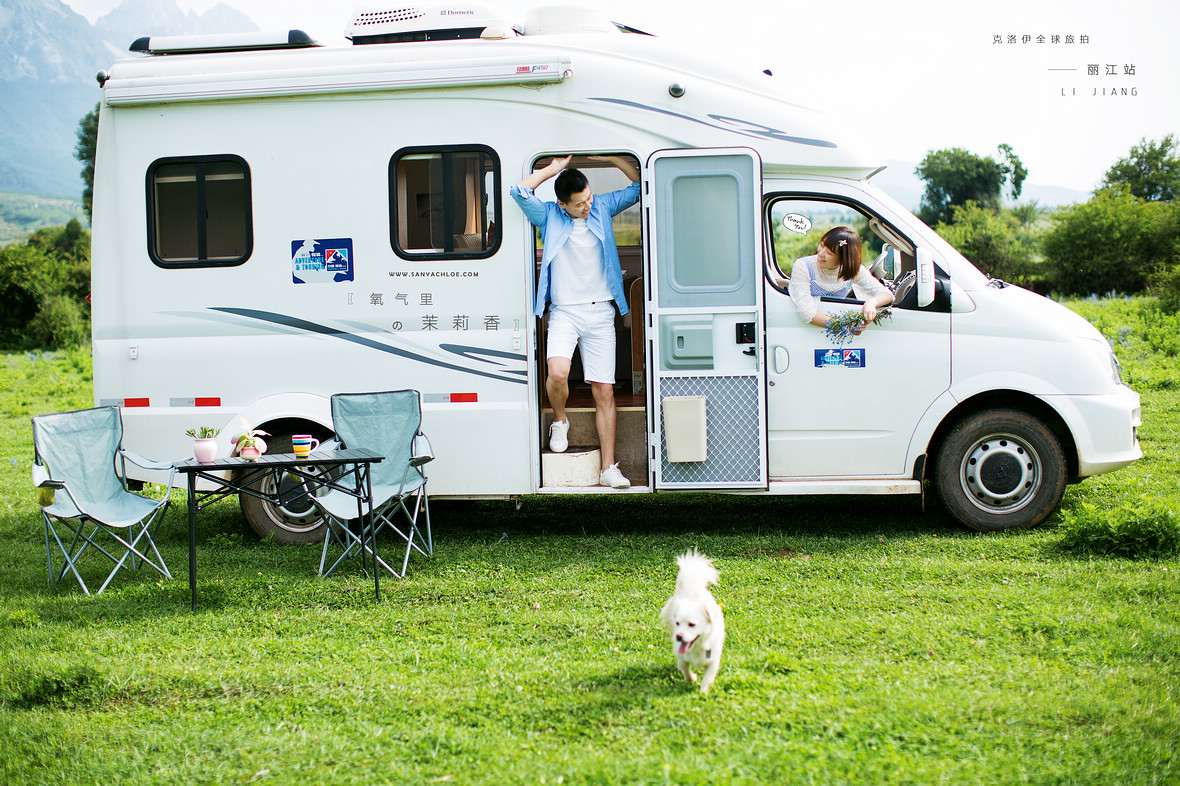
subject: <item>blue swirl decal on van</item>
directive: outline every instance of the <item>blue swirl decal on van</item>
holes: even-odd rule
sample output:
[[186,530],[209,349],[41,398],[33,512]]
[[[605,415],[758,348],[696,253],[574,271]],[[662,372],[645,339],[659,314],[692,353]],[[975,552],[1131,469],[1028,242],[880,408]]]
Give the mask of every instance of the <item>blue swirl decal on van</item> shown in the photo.
[[622,99],[599,97],[591,97],[590,100],[626,106],[679,118],[716,129],[735,133],[749,137],[768,139],[824,148],[837,148],[836,143],[825,140],[790,135],[781,130],[758,123],[722,115],[710,113],[707,120],[661,108]]
[[501,368],[494,370],[485,370],[457,365],[375,340],[362,335],[288,315],[259,310],[228,307],[214,307],[210,310],[258,321],[300,332],[313,333],[350,342],[365,347],[441,368],[517,384],[527,384],[527,371],[503,368],[504,363],[491,357],[522,362],[526,361],[526,355],[456,345],[443,345],[441,348],[452,354]]

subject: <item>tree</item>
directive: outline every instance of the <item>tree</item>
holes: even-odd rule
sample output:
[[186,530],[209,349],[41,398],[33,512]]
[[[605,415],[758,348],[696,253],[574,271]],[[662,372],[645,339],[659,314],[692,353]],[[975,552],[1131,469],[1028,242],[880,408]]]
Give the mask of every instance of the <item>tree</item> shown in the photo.
[[990,157],[981,157],[961,148],[945,149],[929,153],[914,171],[927,184],[920,211],[920,217],[929,224],[950,223],[953,219],[953,208],[973,201],[986,208],[996,211],[1000,206],[1004,184],[1008,183],[1010,196],[1014,199],[1019,197],[1027,171],[1009,145],[1003,144],[998,148],[1003,161],[997,161]]
[[1009,187],[1010,196],[1013,201],[1018,199],[1022,191],[1023,183],[1027,176],[1027,171],[1009,144],[1003,143],[998,146],[998,151],[1003,155],[1004,161],[1000,164]]
[[1125,186],[1100,189],[1088,202],[1060,209],[1053,217],[1054,226],[1042,238],[1042,249],[1054,289],[1063,294],[1085,295],[1095,293],[1118,292],[1128,294],[1143,291],[1155,270],[1171,270],[1180,255],[1180,203],[1149,202],[1133,195]]
[[1140,143],[1132,147],[1129,155],[1118,160],[1107,172],[1103,181],[1103,187],[1125,186],[1132,195],[1147,201],[1173,201],[1180,192],[1180,156],[1175,155],[1180,144],[1171,133],[1157,143],[1141,138]]
[[74,154],[76,159],[83,164],[81,176],[85,185],[82,194],[84,210],[88,220],[92,219],[93,186],[99,116],[99,107],[96,103],[95,108],[80,120],[77,132],[77,143]]

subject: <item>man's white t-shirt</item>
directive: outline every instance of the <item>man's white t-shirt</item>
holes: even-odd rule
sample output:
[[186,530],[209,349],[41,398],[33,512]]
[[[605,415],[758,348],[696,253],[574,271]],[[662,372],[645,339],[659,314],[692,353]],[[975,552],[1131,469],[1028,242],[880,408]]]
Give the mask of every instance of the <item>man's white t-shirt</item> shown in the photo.
[[601,242],[589,228],[586,219],[573,219],[573,226],[568,240],[553,259],[551,273],[551,303],[561,306],[612,300],[612,296],[603,265]]

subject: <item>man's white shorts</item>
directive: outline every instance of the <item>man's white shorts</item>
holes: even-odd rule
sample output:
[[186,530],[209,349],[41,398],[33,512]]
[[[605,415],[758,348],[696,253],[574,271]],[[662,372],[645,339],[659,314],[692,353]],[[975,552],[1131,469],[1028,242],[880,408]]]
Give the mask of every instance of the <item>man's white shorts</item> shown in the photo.
[[547,331],[547,358],[560,357],[571,359],[575,348],[580,343],[584,380],[614,385],[616,360],[615,351],[616,342],[614,317],[616,311],[612,300],[561,306],[551,305]]

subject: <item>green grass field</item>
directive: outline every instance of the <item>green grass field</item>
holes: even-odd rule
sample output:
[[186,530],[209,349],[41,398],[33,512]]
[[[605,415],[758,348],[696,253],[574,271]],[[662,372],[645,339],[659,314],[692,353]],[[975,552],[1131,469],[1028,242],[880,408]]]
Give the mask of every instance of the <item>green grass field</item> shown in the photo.
[[[921,512],[916,499],[748,498],[690,494],[580,500],[527,498],[520,512],[507,503],[438,503],[433,506],[436,555],[413,563],[408,580],[382,582],[384,601],[374,602],[371,580],[354,563],[326,580],[317,579],[318,547],[278,547],[250,536],[234,502],[220,503],[198,517],[199,611],[188,610],[186,526],[180,493],[158,536],[174,581],[147,572],[123,575],[101,596],[87,599],[75,584],[46,585],[43,536],[29,479],[32,414],[90,405],[89,359],[84,353],[0,356],[0,540],[0,781],[7,783],[208,783],[1015,784],[1170,784],[1180,782],[1180,559],[1104,556],[1065,546],[1066,518],[1087,506],[1116,519],[1147,500],[1163,510],[1180,508],[1176,446],[1180,440],[1180,363],[1147,327],[1157,323],[1140,300],[1071,304],[1115,338],[1124,327],[1120,358],[1143,396],[1143,461],[1068,489],[1060,513],[1036,530],[988,535],[966,532],[939,510]],[[715,559],[729,636],[716,686],[704,697],[681,680],[656,615],[673,588],[675,555],[694,545]]]

